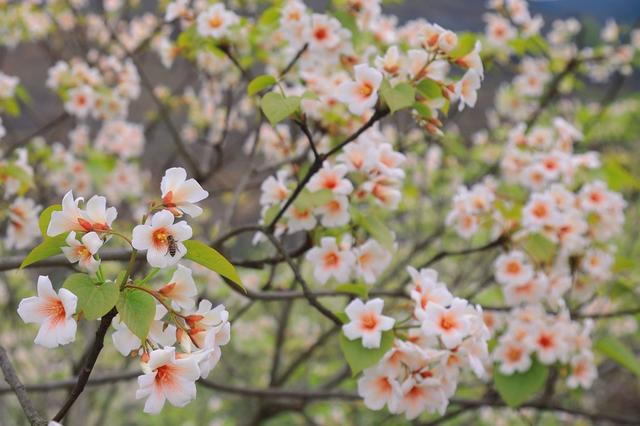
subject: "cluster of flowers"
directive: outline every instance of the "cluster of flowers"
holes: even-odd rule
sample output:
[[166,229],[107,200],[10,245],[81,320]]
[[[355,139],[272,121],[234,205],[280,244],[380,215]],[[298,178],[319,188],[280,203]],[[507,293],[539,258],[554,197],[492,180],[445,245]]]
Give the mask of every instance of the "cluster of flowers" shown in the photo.
[[[3,2],[0,6],[1,10],[0,17],[0,46],[5,46],[11,49],[16,47],[19,43],[24,42],[40,40],[44,38],[53,28],[53,21],[46,11],[41,8],[35,6],[33,2]],[[59,23],[64,22],[64,17],[73,19],[73,16],[68,12],[64,13],[59,13]],[[62,26],[65,30],[70,28]]]
[[[167,399],[174,406],[183,406],[196,397],[195,381],[208,376],[221,357],[221,347],[230,341],[230,327],[228,313],[223,305],[213,306],[209,300],[201,300],[196,308],[197,289],[190,269],[178,264],[170,280],[156,288],[143,282],[129,280],[119,284],[121,291],[143,291],[153,296],[156,302],[156,315],[144,340],[129,329],[118,312],[112,323],[115,330],[111,337],[117,350],[125,356],[139,356],[144,374],[139,377],[136,398],[146,398],[144,412],[159,413]],[[162,201],[151,207],[149,218],[133,229],[131,239],[113,229],[113,223],[117,215],[116,208],[107,206],[105,197],[94,195],[81,207],[82,198],[74,198],[72,192],[67,193],[62,200],[62,209],[52,213],[46,232],[51,237],[67,233],[66,246],[60,247],[67,259],[89,273],[93,280],[104,285],[110,281],[105,279],[100,263],[99,249],[114,236],[129,241],[133,249],[145,251],[149,266],[162,269],[176,265],[185,255],[187,250],[183,242],[191,238],[192,230],[186,221],[173,222],[186,214],[192,217],[198,216],[203,210],[195,204],[209,196],[194,179],[188,179],[183,168],[171,168],[166,171],[161,183]],[[77,311],[79,297],[64,287],[56,293],[48,277],[40,276],[38,280],[38,296],[26,298],[19,303],[18,313],[25,322],[41,325],[34,343],[51,348],[75,341],[77,322],[82,313]]]
[[69,62],[59,61],[48,71],[47,87],[57,92],[65,101],[65,110],[79,119],[84,119],[90,116],[99,120],[122,118],[127,115],[129,103],[140,95],[140,79],[137,69],[130,59],[121,60],[114,56],[102,56],[94,51],[89,54],[89,63],[77,57]]
[[[505,83],[500,86],[496,100],[496,111],[500,116],[510,118],[516,122],[527,120],[538,105],[537,99],[543,94],[543,90],[552,73],[552,68],[562,64],[566,67],[574,67],[577,73],[585,76],[595,82],[604,83],[616,72],[626,76],[631,73],[640,51],[640,29],[631,30],[628,34],[622,32],[614,20],[607,21],[600,34],[600,44],[595,46],[581,47],[575,41],[581,30],[581,23],[574,18],[553,21],[550,30],[543,39],[539,34],[543,23],[541,17],[530,18],[526,1],[522,0],[505,1],[498,0],[489,5],[496,9],[496,13],[487,14],[486,38],[489,52],[498,59],[507,61],[508,57],[504,53],[514,49],[509,41],[522,41],[523,36],[526,40],[524,53],[545,52],[545,58],[524,57],[520,64],[520,72],[514,79],[512,84]],[[517,30],[521,24],[525,26]]]
[[[19,83],[19,78],[17,77],[8,75],[0,72],[0,113],[7,109],[7,103],[15,103],[14,99]],[[3,125],[2,117],[0,117],[0,140],[6,135],[6,130]]]
[[[483,226],[491,228],[494,237],[508,234],[512,247],[495,260],[495,279],[501,286],[506,304],[515,308],[509,315],[516,315],[519,321],[510,321],[493,354],[501,372],[508,374],[518,371],[526,371],[531,365],[533,353],[544,364],[569,363],[572,372],[567,381],[570,386],[589,386],[596,375],[587,334],[591,328],[572,321],[565,307],[564,297],[583,302],[592,296],[597,286],[610,278],[613,261],[613,248],[606,244],[623,229],[625,202],[621,195],[608,189],[602,181],[590,181],[579,170],[598,168],[601,164],[595,152],[573,154],[573,143],[581,138],[580,132],[564,120],[556,117],[552,127],[535,127],[527,134],[523,124],[512,129],[501,162],[503,184],[526,189],[524,199],[517,200],[491,179],[470,188],[460,188],[454,199],[454,208],[447,219],[464,238],[472,238]],[[541,259],[527,251],[527,241],[535,235],[543,239],[550,256]],[[562,309],[560,314],[547,316],[543,306]]]
[[583,324],[571,320],[568,310],[564,308],[557,314],[547,314],[541,304],[530,304],[513,310],[507,314],[496,312],[484,312],[484,319],[492,333],[502,332],[492,353],[492,359],[499,364],[498,369],[502,374],[510,375],[515,373],[528,371],[535,359],[546,366],[557,363],[567,364],[571,370],[565,381],[570,388],[589,388],[597,376],[597,370],[594,363],[591,340],[589,334],[593,325],[591,321],[587,321]]
[[[491,334],[484,322],[481,308],[470,304],[465,300],[452,296],[444,283],[439,282],[437,272],[431,269],[416,270],[408,267],[412,280],[409,289],[414,304],[413,315],[403,327],[409,330],[407,337],[396,337],[392,347],[375,366],[365,369],[362,376],[358,381],[358,392],[367,407],[373,410],[381,410],[386,404],[390,412],[405,415],[407,419],[413,419],[426,411],[444,414],[450,399],[455,392],[460,375],[464,369],[471,369],[479,378],[485,375],[485,364],[489,359],[487,342]],[[382,315],[383,301],[376,298],[365,303],[356,298],[345,309],[350,322],[343,326],[343,331],[348,340],[362,339],[363,347],[372,348],[380,347],[381,333],[392,329],[395,322],[392,318]]]

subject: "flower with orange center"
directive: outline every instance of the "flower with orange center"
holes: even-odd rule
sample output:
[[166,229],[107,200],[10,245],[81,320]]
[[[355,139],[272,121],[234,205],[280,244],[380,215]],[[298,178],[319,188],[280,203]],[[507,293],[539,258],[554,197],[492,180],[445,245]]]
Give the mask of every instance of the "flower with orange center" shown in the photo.
[[365,304],[359,299],[355,299],[345,308],[345,312],[350,321],[342,327],[343,332],[349,340],[362,339],[363,348],[376,348],[380,347],[382,332],[389,330],[393,327],[395,320],[382,314],[384,303],[381,299],[377,298],[369,301]]

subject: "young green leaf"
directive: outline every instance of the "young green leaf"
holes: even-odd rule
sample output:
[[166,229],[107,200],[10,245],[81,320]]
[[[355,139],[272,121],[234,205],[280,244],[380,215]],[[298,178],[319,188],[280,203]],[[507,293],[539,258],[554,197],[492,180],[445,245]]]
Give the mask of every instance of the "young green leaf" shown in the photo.
[[325,205],[331,201],[334,197],[333,191],[326,189],[322,189],[314,192],[304,189],[299,195],[294,202],[294,206],[301,211],[303,211],[314,208],[320,206]]
[[436,99],[442,97],[442,90],[439,84],[429,78],[425,78],[417,84],[416,88],[419,94],[428,99]]
[[213,271],[230,280],[241,287],[242,287],[242,282],[233,265],[223,256],[219,252],[202,242],[195,240],[189,240],[184,242],[187,252],[185,258],[193,261]]
[[458,44],[454,50],[450,52],[449,56],[453,59],[457,59],[465,56],[473,51],[477,38],[475,34],[467,32],[462,34],[458,38]]
[[415,98],[415,89],[407,83],[401,83],[392,88],[390,84],[387,80],[383,80],[380,89],[380,94],[392,113],[401,109],[410,107],[414,104]]
[[640,377],[640,360],[624,343],[614,336],[605,336],[595,342],[594,347],[595,351],[609,358],[630,371],[639,377]]
[[155,317],[156,311],[156,303],[154,297],[143,291],[135,289],[126,288],[120,295],[116,305],[121,320],[129,329],[133,333],[142,341],[146,339],[151,325]]
[[369,286],[365,284],[359,283],[352,283],[354,284],[346,283],[348,284],[343,284],[336,287],[335,290],[339,292],[351,294],[355,295],[363,299],[367,299],[368,297]]
[[534,360],[529,370],[521,373],[515,373],[511,375],[505,375],[499,372],[497,368],[494,374],[494,381],[495,387],[502,398],[509,406],[514,408],[519,406],[528,400],[544,387],[549,373],[548,367],[544,366],[536,360]]
[[62,206],[58,204],[52,205],[43,210],[39,217],[39,227],[42,235],[45,237],[47,236],[47,229],[53,212],[62,210]]
[[270,92],[261,98],[261,108],[263,112],[272,125],[274,125],[288,117],[298,110],[301,98],[297,96],[284,97],[282,94],[274,92]]
[[271,87],[277,83],[277,79],[270,75],[260,75],[252,80],[249,84],[247,88],[247,95],[252,96],[261,91],[267,88]]
[[44,241],[34,248],[33,248],[20,265],[20,269],[45,259],[61,253],[61,247],[65,246],[66,244],[65,240],[68,233],[64,233],[54,237],[45,237]]
[[372,349],[363,348],[361,339],[350,340],[341,333],[339,339],[339,343],[346,360],[350,367],[352,372],[352,376],[355,376],[363,370],[376,364],[393,345],[394,337],[393,330],[389,330],[382,333],[380,348]]
[[531,233],[522,241],[521,245],[524,251],[537,263],[547,263],[554,259],[556,251],[556,245],[546,237],[539,233]]
[[76,295],[78,299],[77,312],[82,311],[84,316],[91,321],[101,317],[111,310],[117,303],[119,296],[119,287],[112,282],[107,282],[99,284],[94,282],[87,274],[77,273],[69,276],[62,286]]

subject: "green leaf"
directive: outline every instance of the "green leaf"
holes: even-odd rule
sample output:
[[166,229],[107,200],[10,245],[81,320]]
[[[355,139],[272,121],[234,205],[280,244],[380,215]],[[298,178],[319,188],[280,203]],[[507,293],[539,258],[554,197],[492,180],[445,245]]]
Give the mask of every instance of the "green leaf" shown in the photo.
[[510,407],[514,408],[519,406],[528,400],[544,387],[549,373],[549,368],[534,360],[529,370],[525,372],[517,373],[510,375],[505,375],[499,372],[497,368],[495,369],[494,378],[495,387],[502,398]]
[[531,233],[521,243],[523,250],[537,263],[547,263],[554,259],[556,251],[556,245],[542,234],[538,233]]
[[281,208],[280,205],[276,204],[271,206],[265,211],[263,218],[263,222],[266,224],[270,224],[275,218],[279,212]]
[[407,83],[401,83],[392,88],[390,84],[387,80],[383,80],[380,89],[380,94],[392,113],[401,109],[410,107],[414,104],[415,98],[415,89]]
[[419,94],[428,99],[436,99],[442,97],[442,90],[439,84],[429,78],[425,78],[417,84],[416,88]]
[[265,10],[262,14],[258,20],[258,25],[262,27],[267,27],[274,26],[278,21],[280,17],[281,12],[279,7],[270,7]]
[[51,217],[52,213],[55,211],[62,211],[62,206],[58,204],[52,205],[43,210],[39,218],[39,227],[42,235],[45,237],[47,236],[47,230]]
[[261,109],[272,125],[274,125],[288,117],[298,110],[301,98],[297,96],[284,97],[282,94],[274,92],[270,92],[261,98]]
[[121,293],[116,305],[121,320],[129,329],[133,333],[142,341],[146,339],[151,325],[155,317],[156,311],[156,305],[155,298],[146,292],[136,289],[127,288]]
[[352,372],[352,376],[356,376],[360,372],[376,364],[393,345],[394,337],[393,330],[386,330],[382,335],[380,347],[375,349],[368,349],[363,347],[361,339],[350,340],[342,333],[340,334],[339,343],[346,360],[350,367]]
[[594,347],[595,351],[609,358],[625,368],[629,370],[639,377],[640,377],[640,360],[624,343],[614,336],[608,335],[595,342]]
[[528,193],[524,188],[519,185],[512,184],[508,184],[503,182],[498,187],[496,191],[497,195],[503,198],[507,198],[513,201],[525,202],[528,198]]
[[357,219],[358,223],[377,241],[382,245],[389,250],[393,250],[395,238],[393,233],[379,217],[371,215],[365,216],[360,214]]
[[20,265],[20,269],[45,259],[61,253],[61,247],[65,246],[66,244],[65,240],[68,233],[64,233],[53,237],[45,237],[44,241],[37,246],[33,248]]
[[271,87],[277,83],[277,79],[270,75],[260,75],[252,80],[249,84],[247,88],[247,95],[252,96],[261,91],[267,88]]
[[363,299],[367,299],[368,297],[369,286],[361,283],[357,283],[351,284],[343,284],[336,287],[335,290],[338,292],[356,295],[357,296]]
[[432,113],[430,108],[427,106],[419,102],[415,102],[412,107],[417,111],[420,116],[426,119],[428,119],[432,117]]
[[187,250],[185,258],[193,261],[213,271],[230,280],[242,288],[244,288],[235,268],[228,260],[217,251],[201,241],[193,240],[188,240],[183,242]]
[[115,306],[119,297],[119,289],[117,285],[112,282],[107,282],[100,284],[95,283],[87,274],[77,273],[69,276],[62,286],[76,295],[78,299],[77,312],[82,311],[85,317],[90,320],[94,320],[103,316]]
[[450,52],[449,56],[453,59],[457,59],[465,56],[474,50],[476,42],[476,35],[472,33],[467,32],[459,35],[458,39],[458,43],[455,49]]
[[323,189],[313,192],[309,191],[308,189],[304,189],[298,196],[295,201],[294,205],[297,209],[301,211],[305,211],[316,207],[325,205],[335,198],[332,190],[327,189]]

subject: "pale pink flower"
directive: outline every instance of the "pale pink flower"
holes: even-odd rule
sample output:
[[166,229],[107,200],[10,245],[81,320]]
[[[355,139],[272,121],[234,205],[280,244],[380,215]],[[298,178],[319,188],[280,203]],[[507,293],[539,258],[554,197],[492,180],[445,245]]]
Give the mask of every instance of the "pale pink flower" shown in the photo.
[[337,281],[342,283],[348,280],[356,260],[354,254],[350,251],[339,248],[334,237],[323,237],[320,242],[320,247],[314,247],[306,254],[306,259],[314,265],[314,277],[319,283],[324,284],[333,276]]
[[74,342],[77,325],[73,317],[77,304],[77,297],[67,289],[60,289],[58,293],[54,292],[51,282],[47,276],[39,276],[37,286],[38,296],[31,297],[21,300],[17,312],[25,323],[34,323],[39,324],[40,328],[34,342],[45,347],[52,348]]
[[90,111],[93,109],[95,96],[92,87],[85,85],[84,85],[71,89],[68,93],[68,99],[64,106],[67,112],[80,118],[86,118]]
[[497,281],[504,285],[521,285],[526,283],[533,278],[533,268],[528,262],[524,253],[520,251],[514,250],[508,253],[500,255],[495,262],[495,276]]
[[99,269],[100,261],[94,257],[103,244],[103,240],[94,232],[89,232],[82,236],[81,241],[76,240],[76,231],[71,231],[65,240],[68,246],[60,248],[70,263],[78,263],[81,267],[90,272],[94,273]]
[[344,310],[350,321],[342,327],[343,332],[349,340],[362,339],[363,348],[376,348],[380,347],[382,334],[383,331],[391,330],[395,322],[393,318],[382,315],[384,303],[382,299],[376,298],[364,303],[359,299],[353,299]]
[[321,220],[322,227],[338,227],[346,225],[350,221],[349,204],[348,197],[341,195],[337,195],[326,204],[315,208],[316,212],[322,215]]
[[195,306],[195,299],[198,293],[197,288],[192,276],[192,270],[181,265],[178,265],[169,282],[159,289],[159,293],[170,299],[175,308],[190,309]]
[[475,106],[477,99],[477,91],[481,85],[481,78],[477,71],[473,69],[469,69],[464,75],[461,80],[456,83],[455,88],[455,92],[459,100],[459,105],[458,109],[461,111],[464,109],[465,105],[473,108]]
[[357,382],[358,390],[358,394],[363,398],[365,406],[372,410],[380,410],[394,398],[395,389],[399,386],[394,378],[390,374],[389,370],[379,365],[371,368],[365,369],[362,376]]
[[356,259],[356,264],[355,268],[356,274],[360,276],[368,284],[373,284],[391,262],[391,254],[383,246],[373,239],[369,239],[363,244],[353,249]]
[[307,189],[312,192],[324,189],[330,190],[339,195],[349,195],[353,190],[353,186],[351,182],[344,177],[348,171],[346,166],[342,164],[331,166],[329,163],[325,162],[322,169],[319,170],[310,180],[307,186]]
[[579,387],[586,389],[591,387],[598,374],[594,363],[593,356],[590,352],[584,352],[573,357],[570,362],[571,373],[567,379],[567,386],[573,389]]
[[163,205],[176,215],[181,215],[181,211],[195,218],[202,213],[202,209],[194,204],[208,197],[209,193],[203,189],[195,179],[186,179],[187,175],[185,169],[178,167],[167,169],[161,181],[161,188]]
[[220,38],[228,35],[230,27],[238,23],[239,19],[237,15],[231,11],[228,11],[222,3],[216,3],[200,14],[197,19],[197,29],[199,34],[204,37]]
[[450,349],[457,347],[468,334],[470,325],[467,316],[467,301],[463,299],[454,298],[449,309],[435,303],[431,303],[427,304],[422,321],[421,328],[424,334],[428,335],[435,335],[439,336],[445,346]]
[[382,74],[374,68],[370,67],[366,64],[359,64],[354,67],[355,81],[347,81],[342,83],[337,90],[337,97],[339,101],[347,104],[350,112],[357,115],[362,115],[365,111],[374,107],[378,99],[377,93],[383,78]]
[[182,242],[192,237],[192,228],[183,221],[174,224],[174,215],[165,209],[153,215],[147,224],[138,225],[133,229],[132,238],[132,245],[136,250],[147,250],[147,260],[151,266],[162,268],[176,264],[186,253],[186,248]]
[[523,341],[507,337],[508,338],[502,338],[493,353],[493,358],[500,363],[499,370],[502,374],[510,375],[516,372],[525,372],[529,370],[532,362],[530,355],[530,349]]
[[147,398],[144,408],[145,413],[156,414],[161,411],[167,398],[173,406],[183,407],[196,397],[196,390],[195,381],[201,376],[195,359],[191,357],[176,358],[175,347],[154,350],[149,355],[149,362],[144,368],[150,372],[138,377],[139,388],[136,392],[136,399]]

